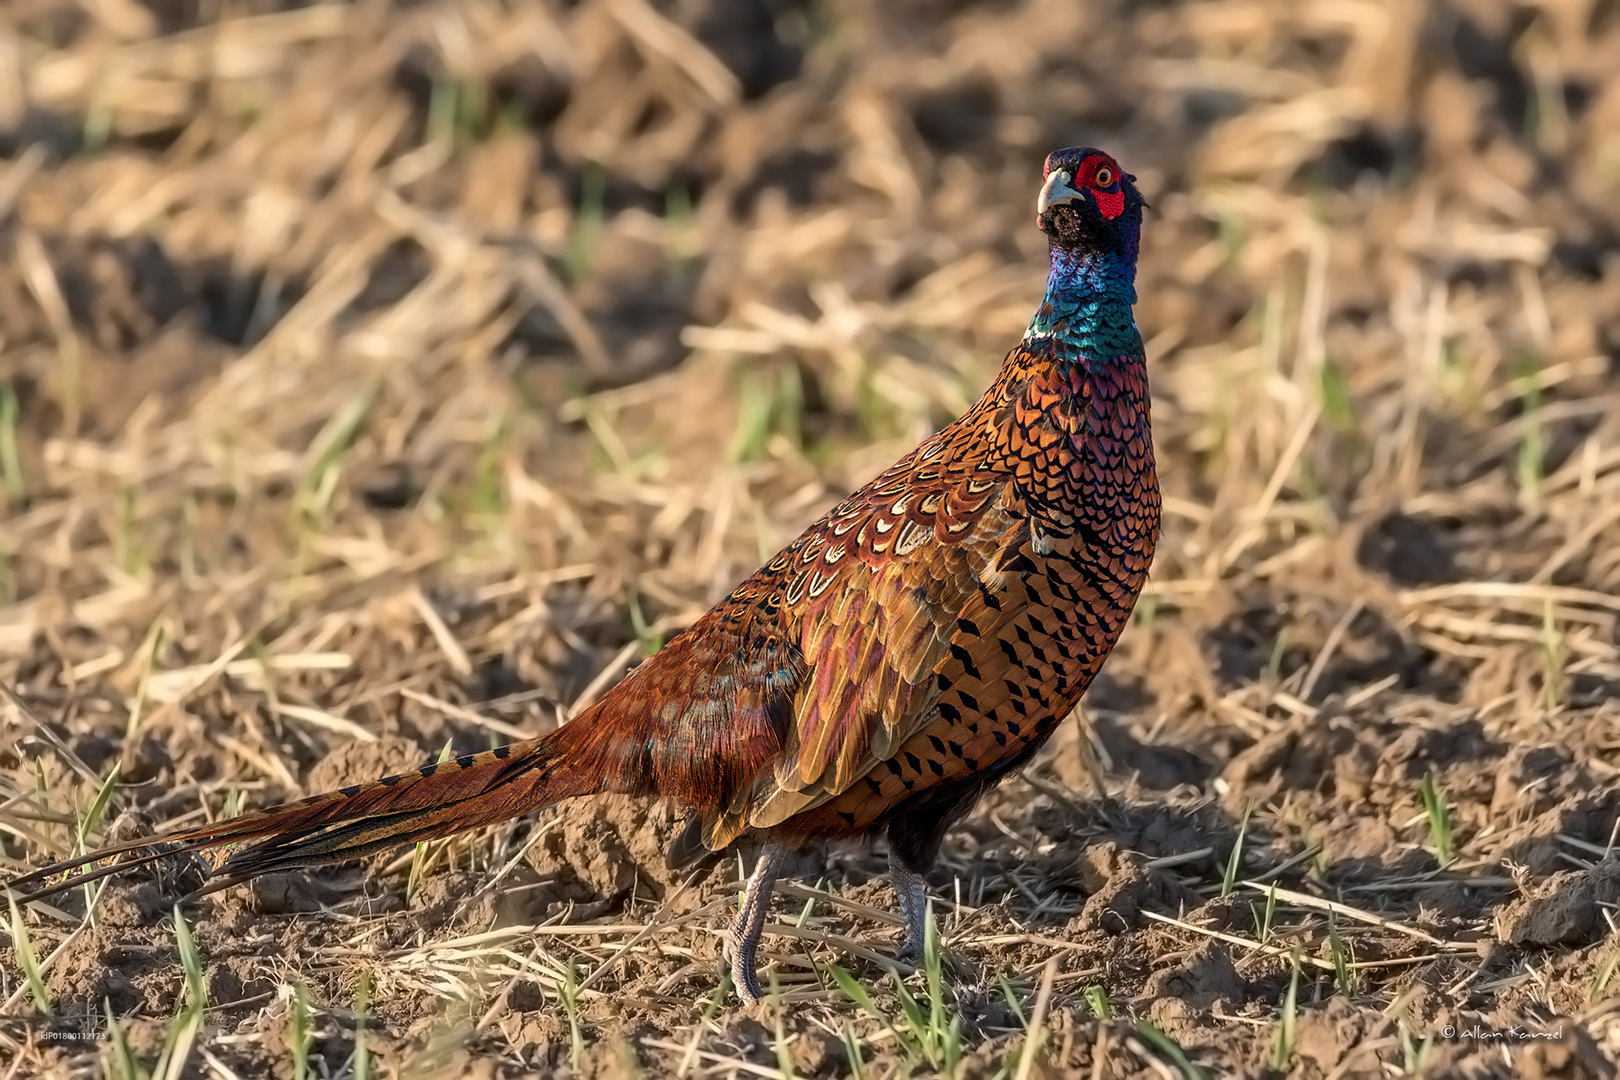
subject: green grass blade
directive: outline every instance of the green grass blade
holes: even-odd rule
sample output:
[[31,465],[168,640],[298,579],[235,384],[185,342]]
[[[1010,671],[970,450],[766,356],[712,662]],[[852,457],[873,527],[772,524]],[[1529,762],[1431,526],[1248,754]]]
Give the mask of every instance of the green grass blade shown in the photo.
[[89,807],[81,817],[77,825],[76,848],[75,855],[89,851],[88,838],[98,827],[104,817],[113,793],[116,789],[120,766],[120,762],[115,762],[98,790]]
[[1171,1062],[1181,1076],[1190,1080],[1206,1080],[1208,1073],[1189,1059],[1184,1049],[1172,1038],[1147,1020],[1138,1020],[1134,1026],[1137,1033],[1157,1053]]
[[313,1028],[310,1005],[307,988],[301,982],[294,985],[288,1024],[288,1047],[292,1062],[292,1080],[310,1080],[310,1055],[313,1039]]
[[1298,991],[1302,964],[1297,946],[1292,956],[1292,970],[1289,985],[1282,1002],[1279,1022],[1273,1041],[1269,1057],[1269,1066],[1278,1071],[1286,1071],[1294,1056],[1297,1034]]
[[14,897],[8,893],[8,901],[10,909],[12,939],[19,966],[22,970],[31,995],[39,1011],[48,1015],[51,1011],[51,1003],[43,972],[22,915]]
[[1420,800],[1428,822],[1431,840],[1437,860],[1442,867],[1449,866],[1456,858],[1454,831],[1449,805],[1432,771],[1425,773],[1420,789]]
[[1220,896],[1224,898],[1231,895],[1234,890],[1240,871],[1248,827],[1252,812],[1252,803],[1246,806],[1234,844],[1230,852],[1223,874]]

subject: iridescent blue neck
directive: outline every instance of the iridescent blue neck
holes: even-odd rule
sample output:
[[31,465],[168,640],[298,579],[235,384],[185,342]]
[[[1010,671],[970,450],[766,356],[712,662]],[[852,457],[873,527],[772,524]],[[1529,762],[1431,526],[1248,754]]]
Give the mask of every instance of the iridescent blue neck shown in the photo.
[[1117,252],[1069,251],[1054,247],[1051,254],[1051,267],[1045,296],[1024,338],[1049,337],[1082,362],[1090,364],[1106,363],[1119,359],[1142,359],[1143,343],[1131,310],[1136,299],[1134,261]]

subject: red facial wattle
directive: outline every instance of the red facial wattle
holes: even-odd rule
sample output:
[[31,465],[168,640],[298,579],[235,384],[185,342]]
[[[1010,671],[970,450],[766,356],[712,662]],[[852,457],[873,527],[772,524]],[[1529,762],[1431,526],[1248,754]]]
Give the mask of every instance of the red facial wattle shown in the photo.
[[[1042,175],[1044,181],[1041,195],[1037,202],[1037,223],[1047,206],[1067,202],[1083,204],[1089,202],[1104,220],[1112,222],[1123,216],[1128,202],[1124,181],[1129,178],[1108,155],[1098,152],[1088,154],[1076,164],[1070,164],[1065,155],[1049,155],[1043,163]],[[1060,180],[1062,184],[1061,190],[1053,190],[1052,185]]]
[[1106,219],[1112,221],[1124,212],[1125,199],[1118,166],[1103,154],[1093,154],[1081,163],[1075,174],[1077,179],[1086,184],[1100,214]]

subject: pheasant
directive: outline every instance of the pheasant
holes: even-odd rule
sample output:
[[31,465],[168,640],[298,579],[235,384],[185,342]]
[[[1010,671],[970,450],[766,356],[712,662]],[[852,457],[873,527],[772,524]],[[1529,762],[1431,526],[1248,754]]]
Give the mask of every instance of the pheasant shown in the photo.
[[1035,210],[1052,252],[1047,291],[1027,331],[976,405],[837,506],[587,710],[550,734],[189,830],[120,844],[17,877],[8,886],[33,900],[139,865],[186,855],[203,865],[209,891],[268,872],[344,860],[501,821],[566,799],[603,792],[670,797],[687,809],[686,824],[666,855],[671,869],[692,866],[742,841],[762,850],[724,942],[733,987],[746,1005],[762,999],[754,962],[775,880],[788,851],[838,838],[887,836],[891,877],[905,928],[901,955],[920,953],[925,933],[925,874],[937,858],[943,836],[984,793],[1030,759],[1074,706],[1113,648],[1143,588],[1158,537],[1161,501],[1155,472],[1143,343],[1131,310],[1144,200],[1114,158],[1094,148],[1069,148],[1047,157]]

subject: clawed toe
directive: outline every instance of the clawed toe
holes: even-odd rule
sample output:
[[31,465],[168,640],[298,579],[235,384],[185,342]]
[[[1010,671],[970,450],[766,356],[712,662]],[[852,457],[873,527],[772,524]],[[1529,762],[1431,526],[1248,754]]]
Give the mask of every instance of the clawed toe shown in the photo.
[[[733,976],[733,989],[742,1008],[748,1009],[757,1005],[763,1000],[764,996],[762,988],[758,986],[756,980],[740,980]],[[751,981],[755,985],[750,985]]]
[[[894,951],[894,959],[918,968],[922,967],[923,960],[927,959],[928,951],[920,938],[913,938],[907,934],[906,938]],[[944,956],[944,947],[941,945],[940,956]]]

